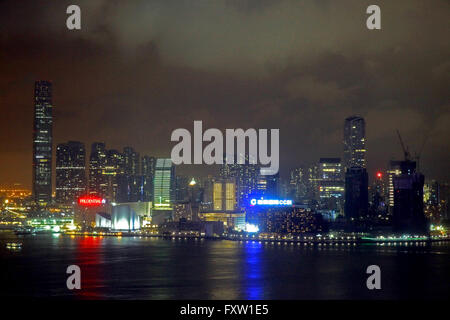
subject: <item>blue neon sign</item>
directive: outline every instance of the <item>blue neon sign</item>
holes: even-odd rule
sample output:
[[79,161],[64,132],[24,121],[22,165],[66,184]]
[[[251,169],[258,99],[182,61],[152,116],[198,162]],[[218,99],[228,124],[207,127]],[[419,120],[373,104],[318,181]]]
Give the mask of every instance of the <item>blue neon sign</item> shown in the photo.
[[259,205],[278,206],[289,206],[293,204],[292,200],[280,199],[266,199],[260,198],[262,199],[251,199],[250,201],[250,205],[254,206],[255,205]]

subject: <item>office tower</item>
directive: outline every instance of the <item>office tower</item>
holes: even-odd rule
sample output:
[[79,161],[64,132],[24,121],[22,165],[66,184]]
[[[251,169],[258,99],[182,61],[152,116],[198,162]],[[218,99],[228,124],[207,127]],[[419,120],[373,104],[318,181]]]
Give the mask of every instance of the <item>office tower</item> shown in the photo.
[[117,150],[111,149],[106,151],[106,161],[105,166],[102,172],[103,178],[102,178],[107,184],[105,197],[111,201],[117,201],[118,196],[119,180],[119,176],[124,174],[124,160],[125,162],[124,155]]
[[353,167],[351,168],[347,168],[345,176],[345,216],[348,222],[355,222],[362,221],[367,218],[368,212],[368,176],[367,172],[365,168],[357,167]]
[[172,159],[161,158],[157,158],[155,167],[154,186],[154,197],[153,202],[155,207],[161,209],[170,208],[174,200],[175,176],[175,168],[171,160]]
[[148,156],[143,156],[141,160],[141,171],[143,178],[143,196],[144,200],[142,201],[152,201],[153,199],[153,182],[155,170],[156,160],[156,158]]
[[341,158],[320,158],[319,165],[319,196],[322,207],[327,209],[334,210],[341,210],[344,192],[344,182],[342,178],[342,173]]
[[279,179],[280,181],[279,173],[278,173],[274,175],[258,175],[256,183],[256,188],[255,195],[260,196],[266,197],[277,198],[279,195]]
[[445,217],[443,213],[443,205],[441,198],[440,185],[437,181],[433,180],[424,184],[424,212],[426,217],[434,224],[440,224],[443,218]]
[[147,176],[154,176],[156,162],[156,158],[148,156],[143,156],[142,159],[142,175]]
[[129,176],[124,174],[117,175],[117,183],[118,185],[116,198],[116,202],[121,203],[131,202],[148,201],[144,196],[144,177],[141,175],[133,175]]
[[236,197],[236,184],[234,179],[221,179],[223,180],[214,181],[213,186],[213,211],[235,211],[237,206]]
[[185,176],[176,175],[175,180],[175,200],[178,201],[187,201],[188,197],[188,186],[190,182],[190,180]]
[[244,160],[244,164],[238,164],[236,158],[234,164],[227,164],[225,157],[224,162],[220,169],[220,177],[223,179],[234,179],[236,182],[236,187],[238,206],[244,207],[248,202],[249,197],[257,191],[257,180],[260,173],[260,169],[258,165],[249,163],[248,156],[246,155]]
[[33,196],[36,203],[43,206],[51,202],[52,192],[52,84],[48,81],[35,81],[34,111],[33,146]]
[[375,178],[370,189],[369,196],[371,203],[370,213],[377,216],[381,216],[385,218],[387,211],[388,205],[387,200],[388,202],[388,195],[385,176],[383,172],[379,171],[375,174]]
[[307,198],[312,201],[316,201],[319,200],[319,189],[320,179],[319,166],[315,164],[312,165],[307,168],[307,177],[308,183],[307,194]]
[[302,202],[308,199],[309,173],[308,168],[304,167],[299,167],[291,170],[290,175],[290,191],[288,197],[295,200],[297,202]]
[[96,142],[92,144],[90,157],[89,164],[89,194],[96,195],[102,197],[106,197],[108,193],[108,181],[107,176],[102,173],[106,170],[107,158],[106,148],[104,143]]
[[401,161],[390,161],[389,165],[389,169],[387,170],[388,178],[388,188],[387,186],[388,192],[388,206],[389,206],[388,210],[391,215],[393,214],[394,202],[395,201],[394,196],[394,187],[393,180],[394,182],[394,177],[400,174],[401,174],[401,169],[400,167]]
[[363,118],[356,116],[352,116],[345,119],[344,130],[344,168],[359,167],[366,168],[365,157],[366,152],[365,145],[365,122]]
[[70,142],[59,144],[56,149],[56,200],[58,203],[67,204],[74,202],[80,196],[86,192],[86,155],[84,143],[73,141],[68,141]]
[[134,150],[133,148],[129,147],[125,147],[123,152],[124,158],[124,173],[129,176],[135,175],[139,175],[140,173],[140,158],[139,153]]
[[410,234],[420,234],[422,235],[427,233],[427,222],[424,213],[423,193],[424,181],[424,176],[420,173],[416,172],[416,162],[408,160],[400,162],[401,174],[397,175],[393,177],[394,193],[394,202],[393,219],[394,231]]

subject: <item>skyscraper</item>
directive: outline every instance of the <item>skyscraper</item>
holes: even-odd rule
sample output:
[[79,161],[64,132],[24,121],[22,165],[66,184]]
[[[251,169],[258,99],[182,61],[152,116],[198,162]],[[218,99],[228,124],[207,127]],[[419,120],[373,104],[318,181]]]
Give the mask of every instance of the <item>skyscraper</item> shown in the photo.
[[420,234],[422,235],[427,233],[427,221],[424,214],[423,192],[424,182],[424,175],[416,171],[416,162],[407,160],[401,162],[401,174],[397,175],[393,177],[394,195],[393,226],[395,231],[410,234]]
[[139,153],[135,151],[132,147],[124,147],[124,153],[123,151],[124,158],[124,162],[125,174],[128,176],[132,176],[139,175],[140,173],[140,157]]
[[334,209],[332,210],[340,209],[343,198],[344,190],[344,182],[342,178],[342,167],[340,158],[320,158],[319,165],[319,195],[322,206],[328,209]]
[[236,184],[234,179],[224,180],[214,181],[213,186],[213,211],[236,211]]
[[113,201],[117,201],[119,184],[118,179],[119,176],[124,174],[124,155],[118,151],[114,149],[109,149],[111,150],[106,150],[106,161],[104,169],[102,171],[103,178],[107,185],[107,192],[105,195],[109,200]]
[[154,181],[154,206],[160,209],[171,208],[174,199],[175,177],[175,168],[171,160],[172,159],[158,158],[156,161]]
[[245,156],[243,164],[238,164],[238,158],[244,156],[240,155],[236,157],[234,164],[228,164],[225,156],[224,162],[220,169],[220,175],[222,179],[234,179],[236,182],[236,187],[238,206],[245,207],[248,203],[249,196],[257,191],[257,182],[260,171],[259,166],[255,164],[251,164],[249,160],[248,155]]
[[366,168],[365,157],[366,152],[365,145],[365,120],[361,117],[357,116],[353,116],[345,119],[344,130],[344,167],[347,168],[355,167],[359,167]]
[[364,220],[367,216],[368,212],[368,175],[366,169],[358,167],[354,167],[346,169],[345,180],[345,216],[349,222],[356,222]]
[[144,201],[152,201],[153,199],[153,182],[155,170],[156,160],[154,157],[147,156],[143,156],[141,161],[142,165],[141,171],[143,178],[143,195]]
[[56,151],[56,201],[59,203],[63,203],[68,204],[74,201],[86,191],[86,174],[85,170],[86,162],[86,156],[85,147],[83,143],[75,141],[70,141],[67,143],[58,144]]
[[401,165],[401,161],[399,161],[391,160],[389,164],[389,169],[387,170],[388,178],[388,206],[389,204],[388,210],[391,215],[393,214],[394,202],[395,201],[394,194],[394,187],[393,180],[394,182],[394,177],[401,174],[401,170],[400,165]]
[[95,195],[99,196],[104,197],[108,194],[108,183],[106,175],[103,174],[106,168],[107,160],[106,148],[104,143],[96,142],[92,144],[90,157],[89,162],[89,193]]
[[34,113],[33,144],[33,195],[36,203],[43,206],[47,204],[51,201],[52,191],[52,84],[48,81],[35,81]]

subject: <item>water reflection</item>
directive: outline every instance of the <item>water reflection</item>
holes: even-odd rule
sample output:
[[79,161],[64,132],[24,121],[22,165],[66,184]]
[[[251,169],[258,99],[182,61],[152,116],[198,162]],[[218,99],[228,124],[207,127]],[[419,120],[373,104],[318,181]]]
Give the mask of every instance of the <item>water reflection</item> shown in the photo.
[[248,242],[244,244],[245,246],[245,281],[246,295],[245,299],[254,300],[263,299],[263,268],[262,255],[263,245],[258,242]]
[[74,293],[81,298],[86,299],[103,299],[102,289],[103,285],[104,270],[102,270],[103,258],[102,256],[103,238],[87,236],[89,237],[78,237],[73,240],[77,241],[77,247],[76,264],[81,268],[82,290],[74,290]]

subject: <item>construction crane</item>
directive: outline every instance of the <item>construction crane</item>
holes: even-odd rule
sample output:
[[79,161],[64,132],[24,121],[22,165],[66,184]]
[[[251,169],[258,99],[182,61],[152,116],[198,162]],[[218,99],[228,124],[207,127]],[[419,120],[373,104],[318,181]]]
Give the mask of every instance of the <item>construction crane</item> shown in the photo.
[[400,141],[400,143],[402,147],[404,154],[405,161],[409,161],[410,155],[408,148],[407,146],[406,148],[401,137],[399,130],[398,129],[396,130]]

